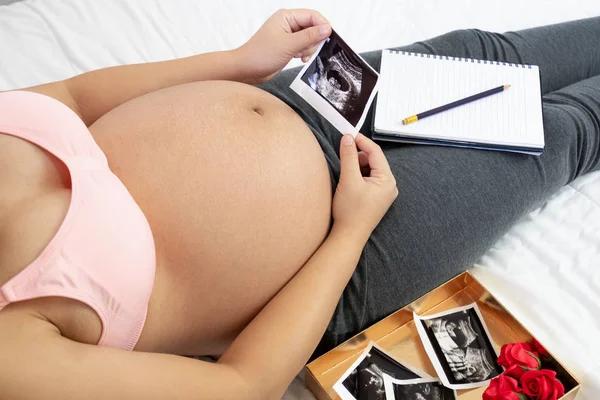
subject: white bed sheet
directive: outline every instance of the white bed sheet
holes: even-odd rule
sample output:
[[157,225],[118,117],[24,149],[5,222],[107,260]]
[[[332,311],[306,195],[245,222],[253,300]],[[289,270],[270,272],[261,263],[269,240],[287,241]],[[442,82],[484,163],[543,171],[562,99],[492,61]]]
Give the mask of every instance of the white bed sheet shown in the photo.
[[[88,70],[118,64],[151,61],[187,56],[191,54],[235,47],[243,43],[273,11],[281,7],[307,7],[319,9],[329,18],[335,28],[356,50],[361,51],[405,44],[461,28],[477,28],[495,31],[513,30],[600,15],[600,3],[596,0],[553,1],[535,0],[528,1],[506,0],[499,2],[468,0],[327,1],[305,0],[294,1],[268,0],[253,2],[238,0],[221,1],[171,0],[25,0],[0,9],[0,90],[17,88],[65,78]],[[583,176],[562,190],[541,208],[529,214],[492,248],[477,264],[474,272],[549,349],[564,361],[584,384],[579,399],[590,400],[600,398],[600,232],[600,172]],[[298,376],[284,397],[288,400],[313,399]]]

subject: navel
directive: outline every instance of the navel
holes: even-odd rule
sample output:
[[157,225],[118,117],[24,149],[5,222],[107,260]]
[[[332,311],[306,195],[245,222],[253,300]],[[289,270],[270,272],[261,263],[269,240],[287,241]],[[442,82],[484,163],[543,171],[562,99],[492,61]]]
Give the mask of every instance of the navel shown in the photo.
[[264,115],[264,111],[262,107],[258,106],[252,106],[252,111],[262,116]]

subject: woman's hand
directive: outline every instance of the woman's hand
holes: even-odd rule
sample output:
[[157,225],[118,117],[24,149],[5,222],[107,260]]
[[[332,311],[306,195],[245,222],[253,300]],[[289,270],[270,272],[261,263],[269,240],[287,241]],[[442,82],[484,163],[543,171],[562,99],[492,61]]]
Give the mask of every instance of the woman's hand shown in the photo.
[[334,221],[333,228],[342,229],[346,232],[356,232],[365,242],[398,195],[395,179],[383,152],[377,144],[365,136],[359,133],[354,140],[351,135],[343,135],[340,146],[341,172],[339,182],[333,200],[332,212]]
[[273,14],[246,43],[235,51],[242,67],[248,74],[248,83],[263,83],[267,81],[284,68],[292,58],[301,58],[305,63],[316,50],[317,45],[331,34],[331,27],[327,19],[318,12],[313,10],[303,9],[286,10],[282,9]]

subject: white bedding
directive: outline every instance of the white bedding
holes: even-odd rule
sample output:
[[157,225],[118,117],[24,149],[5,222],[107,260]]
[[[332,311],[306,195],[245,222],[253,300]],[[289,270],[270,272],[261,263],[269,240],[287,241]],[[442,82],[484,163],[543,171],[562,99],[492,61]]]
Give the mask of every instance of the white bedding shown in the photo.
[[[243,43],[273,11],[281,7],[315,7],[329,18],[336,30],[358,51],[405,44],[456,29],[472,27],[496,31],[505,31],[600,15],[600,2],[596,0],[551,1],[537,0],[505,0],[501,2],[467,0],[327,1],[299,1],[265,0],[258,2],[243,1],[151,0],[25,0],[0,9],[0,90],[22,87],[64,78],[87,70],[118,64],[158,60],[235,47]],[[600,398],[600,276],[600,172],[584,176],[559,192],[544,206],[525,217],[478,262],[474,272],[551,351],[561,358],[583,383],[579,398],[590,400]],[[298,377],[286,394],[285,399],[313,399]]]

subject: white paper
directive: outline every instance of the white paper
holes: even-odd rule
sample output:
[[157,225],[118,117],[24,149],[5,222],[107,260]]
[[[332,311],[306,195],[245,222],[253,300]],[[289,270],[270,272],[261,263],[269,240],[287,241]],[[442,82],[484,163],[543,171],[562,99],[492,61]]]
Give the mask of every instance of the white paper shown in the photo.
[[[440,379],[429,378],[423,379],[402,380],[394,379],[388,375],[384,375],[384,383],[386,395],[386,400],[396,400],[394,389],[394,385],[410,385],[426,383],[437,383],[441,385]],[[448,390],[452,390],[453,394],[453,400],[456,400],[457,396],[456,391],[449,388],[445,388]],[[397,400],[403,400],[402,398]]]

